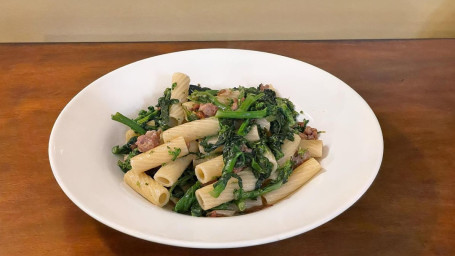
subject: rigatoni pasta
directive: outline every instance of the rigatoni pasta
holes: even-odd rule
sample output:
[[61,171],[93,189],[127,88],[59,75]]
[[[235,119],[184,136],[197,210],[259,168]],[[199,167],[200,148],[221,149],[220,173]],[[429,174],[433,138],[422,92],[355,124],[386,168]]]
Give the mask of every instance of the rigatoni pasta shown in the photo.
[[281,166],[288,160],[293,156],[298,149],[300,144],[301,139],[299,135],[295,134],[294,133],[293,139],[292,141],[287,139],[284,142],[281,149],[283,153],[283,157],[278,160],[277,161],[278,166]]
[[169,200],[170,194],[168,190],[154,180],[149,176],[144,173],[139,173],[128,171],[124,176],[124,180],[126,184],[127,184],[137,192],[152,203],[158,206],[164,206]]
[[198,180],[202,183],[206,183],[210,181],[214,180],[220,176],[221,176],[224,165],[223,156],[221,155],[205,162],[199,164],[195,166],[195,174]]
[[185,117],[185,113],[181,104],[187,101],[189,88],[190,78],[186,75],[182,73],[174,73],[172,77],[171,99],[175,99],[179,102],[170,106],[169,115],[171,123],[170,127],[180,124],[184,121]]
[[133,171],[138,172],[143,172],[169,162],[175,160],[180,157],[185,155],[189,152],[185,141],[183,137],[178,137],[161,145],[142,153],[131,158],[130,162]]
[[213,154],[211,155],[205,155],[200,158],[197,158],[193,160],[193,167],[194,167],[200,164],[208,161],[219,156],[220,155]]
[[[208,185],[204,187],[197,190],[196,193],[196,197],[199,203],[203,210],[207,210],[220,205],[224,203],[228,202],[234,199],[234,193],[233,195],[234,190],[239,189],[239,183],[237,178],[231,178],[228,182],[225,189],[219,196],[215,198],[210,194],[214,189],[213,185]],[[243,188],[246,191],[250,191],[254,189],[256,181],[254,174],[250,171],[245,171],[238,174],[242,178]]]
[[168,187],[170,187],[175,184],[180,176],[182,175],[184,171],[189,165],[193,160],[196,156],[192,154],[186,156],[179,158],[174,161],[169,162],[158,170],[154,176],[154,179],[163,186]]
[[153,204],[161,207],[167,204],[171,204],[175,212],[197,216],[221,217],[243,214],[269,206],[288,196],[314,176],[322,167],[313,157],[321,157],[323,148],[317,129],[308,126],[308,120],[297,121],[298,113],[289,99],[279,97],[272,85],[267,84],[249,88],[241,87],[216,90],[198,85],[191,85],[189,76],[182,73],[175,73],[172,77],[171,86],[165,90],[157,105],[141,110],[135,118],[131,119],[119,113],[113,114],[112,119],[127,125],[129,129],[125,134],[126,144],[113,147],[112,152],[117,155],[124,155],[117,164],[125,174],[123,181]]
[[206,119],[197,120],[189,122],[183,124],[169,129],[163,132],[162,136],[165,143],[177,137],[182,136],[184,137],[186,141],[192,141],[209,136],[216,135],[219,131],[220,127],[217,119],[215,118],[204,118]]
[[311,157],[322,157],[323,145],[323,144],[322,140],[301,140],[300,144],[299,145],[300,148],[308,150],[309,153]]
[[299,188],[308,181],[321,170],[320,164],[313,158],[311,158],[295,169],[290,176],[288,181],[279,188],[278,189],[265,194],[263,196],[267,203],[268,204],[273,204],[284,198]]
[[245,135],[245,139],[250,142],[255,142],[260,140],[260,137],[257,126],[255,125],[253,125],[250,131]]
[[125,134],[125,142],[127,143],[131,138],[136,137],[139,135],[131,129],[129,129]]

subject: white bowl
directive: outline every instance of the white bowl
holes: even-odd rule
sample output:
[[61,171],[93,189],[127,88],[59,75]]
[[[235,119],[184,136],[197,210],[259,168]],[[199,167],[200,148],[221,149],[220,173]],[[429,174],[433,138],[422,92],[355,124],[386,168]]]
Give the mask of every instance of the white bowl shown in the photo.
[[[172,53],[153,57],[130,64],[109,73],[90,84],[72,99],[57,118],[50,137],[49,148],[49,158],[55,178],[68,197],[85,212],[102,223],[127,234],[147,240],[165,244],[187,247],[211,248],[243,247],[276,241],[300,234],[323,224],[343,212],[361,197],[373,181],[380,167],[383,151],[383,138],[377,118],[364,100],[353,90],[343,82],[330,74],[309,64],[290,58],[262,52],[227,49],[204,49]],[[191,76],[191,82],[214,88],[224,88],[238,86],[256,86],[260,83],[270,83],[277,89],[282,97],[289,97],[298,110],[303,110],[311,125],[327,132],[320,137],[324,142],[325,157],[321,160],[323,171],[289,198],[261,211],[241,216],[221,218],[200,218],[183,215],[154,206],[123,183],[123,173],[116,165],[117,157],[111,154],[112,146],[123,143],[126,127],[110,119],[110,115],[118,111],[132,118],[139,110],[155,104],[165,88],[170,86],[171,76],[173,72],[182,72]]]

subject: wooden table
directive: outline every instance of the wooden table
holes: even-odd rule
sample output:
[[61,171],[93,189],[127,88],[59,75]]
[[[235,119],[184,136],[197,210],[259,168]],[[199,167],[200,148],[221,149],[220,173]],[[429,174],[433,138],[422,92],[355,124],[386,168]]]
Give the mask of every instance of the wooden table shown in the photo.
[[[87,255],[120,254],[193,255],[228,255],[235,254],[258,255],[435,255],[455,255],[455,40],[391,40],[387,41],[330,41],[212,42],[142,43],[6,44],[0,46],[0,255]],[[173,247],[140,240],[116,231],[98,222],[83,212],[68,199],[57,184],[50,169],[47,150],[50,131],[60,111],[73,96],[92,81],[106,73],[131,62],[160,54],[190,49],[214,47],[252,49],[280,54],[304,61],[326,70],[343,80],[353,88],[367,101],[378,117],[384,135],[385,149],[382,167],[372,186],[355,205],[330,222],[309,232],[286,240],[264,245],[237,249],[209,250]]]

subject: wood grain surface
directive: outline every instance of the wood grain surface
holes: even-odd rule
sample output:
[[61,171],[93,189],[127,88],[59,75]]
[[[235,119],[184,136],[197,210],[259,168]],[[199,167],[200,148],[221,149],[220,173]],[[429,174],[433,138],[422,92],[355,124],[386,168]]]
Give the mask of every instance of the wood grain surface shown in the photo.
[[[388,41],[319,41],[217,42],[46,44],[0,44],[0,255],[204,255],[451,255],[455,254],[455,40],[392,40]],[[74,95],[94,80],[106,73],[131,62],[160,54],[183,50],[212,47],[252,49],[280,54],[301,60],[317,66],[335,75],[352,87],[367,101],[377,116],[383,131],[385,146],[383,162],[378,176],[366,194],[352,207],[330,222],[304,234],[278,242],[246,248],[213,250],[178,248],[141,240],[116,231],[98,222],[86,214],[70,201],[58,186],[51,172],[47,150],[50,131],[60,111]]]

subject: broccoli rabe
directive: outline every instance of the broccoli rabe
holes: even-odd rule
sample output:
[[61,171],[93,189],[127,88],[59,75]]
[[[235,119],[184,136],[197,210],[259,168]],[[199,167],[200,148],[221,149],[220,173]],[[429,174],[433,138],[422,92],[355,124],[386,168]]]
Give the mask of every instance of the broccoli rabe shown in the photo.
[[128,142],[122,146],[120,148],[118,145],[113,147],[112,149],[112,153],[115,154],[127,154],[131,152],[132,150],[131,146],[135,144],[137,140],[137,138],[139,137],[135,136],[131,138],[130,138]]
[[157,122],[159,126],[162,130],[165,130],[169,128],[169,119],[170,121],[169,113],[170,107],[174,104],[180,102],[176,99],[171,99],[171,88],[167,88],[164,92],[164,95],[158,99],[158,102],[157,107],[159,107],[160,111],[159,117],[157,120]]
[[188,98],[192,101],[200,103],[211,103],[218,107],[218,108],[222,110],[226,110],[230,108],[229,107],[218,100],[216,96],[217,91],[213,90],[206,90],[204,91],[195,91],[188,96]]
[[197,201],[195,194],[195,191],[201,187],[201,183],[198,181],[186,191],[184,195],[176,204],[174,208],[174,212],[184,213],[190,210],[191,206]]
[[194,85],[190,84],[189,87],[189,95],[190,95],[195,91],[209,91],[211,94],[216,95],[218,91],[219,90],[213,90],[207,87],[202,87],[199,85]]
[[183,173],[179,179],[170,187],[169,192],[172,197],[180,198],[184,195],[185,191],[184,189],[189,185],[187,184],[194,184],[197,180],[197,179],[192,168],[188,167]]
[[151,120],[159,114],[159,110],[154,108],[153,106],[149,106],[148,109],[148,111],[144,110],[141,110],[138,114],[138,116],[134,121],[143,126],[145,124],[149,121]]
[[132,167],[131,166],[130,159],[135,156],[141,153],[138,149],[134,149],[129,153],[127,157],[124,161],[118,160],[117,164],[124,173],[128,172]]
[[278,174],[278,177],[267,185],[265,187],[259,188],[255,190],[247,192],[245,192],[241,190],[237,190],[234,192],[234,196],[236,200],[254,199],[267,193],[277,189],[281,187],[284,183],[286,183],[288,179],[292,172],[292,163],[289,159],[282,167],[277,170]]
[[131,128],[134,131],[142,135],[146,133],[146,130],[139,124],[136,121],[132,120],[118,112],[110,117],[114,120],[124,124]]

